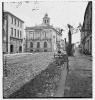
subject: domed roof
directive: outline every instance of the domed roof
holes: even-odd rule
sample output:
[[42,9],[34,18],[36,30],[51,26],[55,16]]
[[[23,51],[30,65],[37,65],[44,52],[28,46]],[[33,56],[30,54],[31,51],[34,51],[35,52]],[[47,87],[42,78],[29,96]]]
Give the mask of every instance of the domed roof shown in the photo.
[[46,12],[45,17],[48,17],[48,14]]
[[47,12],[44,17],[45,18],[49,18]]

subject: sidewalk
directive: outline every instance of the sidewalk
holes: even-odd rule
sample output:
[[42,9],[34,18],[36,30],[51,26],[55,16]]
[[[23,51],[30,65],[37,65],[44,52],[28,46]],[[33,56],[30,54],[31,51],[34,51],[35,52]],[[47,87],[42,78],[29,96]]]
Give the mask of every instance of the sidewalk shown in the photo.
[[65,84],[67,72],[66,67],[67,66],[63,67],[61,74],[61,79],[60,79],[58,87],[56,92],[54,96],[55,97],[63,97],[65,88]]
[[69,97],[74,98],[72,97],[76,98],[75,97],[79,98],[77,97],[86,98],[92,98],[92,61],[88,58],[90,57],[87,57],[78,53],[77,54],[76,52],[74,57],[69,57],[69,71],[67,75],[66,80],[65,87],[68,87],[68,89],[65,89],[64,97]]

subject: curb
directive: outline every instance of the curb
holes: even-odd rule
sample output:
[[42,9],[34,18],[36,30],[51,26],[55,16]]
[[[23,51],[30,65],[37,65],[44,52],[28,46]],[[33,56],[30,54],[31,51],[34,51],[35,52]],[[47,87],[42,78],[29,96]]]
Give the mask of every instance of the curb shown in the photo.
[[61,80],[60,78],[59,84],[57,90],[54,95],[54,97],[64,97],[65,85],[67,72],[66,68],[65,67],[62,71],[61,76]]

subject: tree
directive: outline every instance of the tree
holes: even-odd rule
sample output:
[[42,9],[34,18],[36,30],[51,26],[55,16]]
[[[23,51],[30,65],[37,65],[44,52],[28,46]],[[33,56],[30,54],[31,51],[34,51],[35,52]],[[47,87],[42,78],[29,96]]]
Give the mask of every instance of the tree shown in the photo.
[[69,40],[67,48],[69,49],[67,49],[68,55],[69,56],[73,55],[72,54],[72,44],[71,46],[72,42],[72,37],[71,32],[71,28],[72,28],[74,27],[69,24],[67,24],[68,28],[69,28],[68,37]]
[[64,31],[62,28],[61,30],[61,34],[63,30]]

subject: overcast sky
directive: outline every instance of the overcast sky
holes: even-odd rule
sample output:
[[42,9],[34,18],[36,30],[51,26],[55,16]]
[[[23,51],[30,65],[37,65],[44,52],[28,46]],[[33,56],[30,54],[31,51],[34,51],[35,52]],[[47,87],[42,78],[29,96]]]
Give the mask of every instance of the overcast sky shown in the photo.
[[[16,2],[15,3],[11,2],[4,2],[4,10],[11,12],[13,14],[21,19],[25,22],[24,25],[25,26],[35,26],[36,22],[37,24],[41,24],[42,23],[42,19],[44,16],[47,11],[47,13],[50,19],[50,24],[56,27],[59,27],[65,30],[62,34],[64,35],[62,37],[64,38],[68,36],[67,25],[68,23],[72,25],[73,27],[77,27],[79,24],[80,23],[82,24],[83,23],[85,10],[87,6],[88,2],[84,1],[83,3],[82,1],[78,2],[58,1],[49,1],[45,2],[47,1],[40,2],[42,1],[35,2],[37,1],[32,1],[30,2],[18,2],[20,3]],[[72,35],[73,42],[78,42],[80,39],[80,33],[79,33]]]

